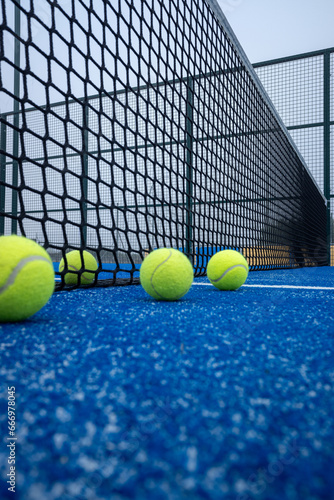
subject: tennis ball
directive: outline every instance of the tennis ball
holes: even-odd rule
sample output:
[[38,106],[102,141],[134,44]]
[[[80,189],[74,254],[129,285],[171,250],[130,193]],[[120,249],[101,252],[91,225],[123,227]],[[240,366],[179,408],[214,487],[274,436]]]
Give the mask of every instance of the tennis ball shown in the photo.
[[189,260],[183,253],[178,250],[170,248],[162,248],[152,251],[144,260],[140,269],[140,282],[146,292],[154,298],[158,300],[172,301],[177,300],[184,296],[189,290],[193,281],[193,267]]
[[[90,284],[94,281],[95,277],[95,271],[97,270],[98,266],[97,262],[93,255],[87,251],[83,250],[82,253],[78,250],[74,250],[66,254],[67,266],[64,258],[61,259],[59,267],[59,271],[61,272],[65,269],[64,279],[66,284],[70,285],[74,285],[78,284],[78,277],[79,279],[79,284]],[[82,274],[78,273],[83,270]],[[76,271],[76,273],[68,271]]]
[[247,278],[249,269],[247,261],[242,254],[234,250],[223,250],[212,256],[207,266],[207,276],[211,283],[217,288],[221,290],[236,290],[244,284]]
[[11,235],[11,236],[0,236],[0,322],[11,322],[24,320],[39,311],[48,301],[54,290],[55,281],[54,270],[51,258],[48,254],[40,245],[33,241],[22,236]]

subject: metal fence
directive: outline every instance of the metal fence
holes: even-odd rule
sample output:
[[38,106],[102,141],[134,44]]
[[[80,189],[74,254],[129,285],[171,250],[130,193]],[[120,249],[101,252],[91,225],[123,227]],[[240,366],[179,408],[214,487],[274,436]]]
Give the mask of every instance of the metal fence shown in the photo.
[[334,265],[334,119],[334,48],[327,49],[258,63],[253,65],[262,83],[303,157],[310,171],[327,200],[327,246],[331,245],[331,265]]

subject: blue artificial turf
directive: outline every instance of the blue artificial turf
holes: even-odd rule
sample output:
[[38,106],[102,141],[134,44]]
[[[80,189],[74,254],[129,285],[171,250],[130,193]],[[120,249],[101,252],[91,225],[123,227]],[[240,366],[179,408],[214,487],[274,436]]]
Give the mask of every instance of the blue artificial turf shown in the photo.
[[[203,278],[197,279],[185,298],[171,303],[153,301],[140,286],[65,291],[55,294],[45,308],[24,323],[0,325],[2,390],[0,415],[3,440],[0,452],[2,498],[37,500],[101,499],[176,500],[182,499],[243,500],[329,500],[334,498],[334,357],[334,267],[250,273],[247,284],[263,284],[262,288],[243,287],[235,292],[219,292]],[[17,407],[16,494],[8,493],[5,479],[8,471],[7,428],[7,386],[15,386]],[[333,287],[329,290],[266,287],[276,285]]]

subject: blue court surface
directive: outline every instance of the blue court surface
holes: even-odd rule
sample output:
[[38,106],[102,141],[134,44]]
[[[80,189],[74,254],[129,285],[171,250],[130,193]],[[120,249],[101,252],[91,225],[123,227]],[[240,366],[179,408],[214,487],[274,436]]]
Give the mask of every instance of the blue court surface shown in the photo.
[[[234,292],[219,292],[204,278],[198,278],[187,295],[179,301],[170,303],[153,301],[140,286],[87,289],[56,293],[45,308],[24,323],[1,325],[1,408],[2,444],[0,452],[2,481],[0,497],[30,500],[106,499],[171,500],[185,499],[230,500],[329,500],[334,498],[334,267],[251,272],[245,286]],[[16,408],[16,494],[9,492],[5,482],[8,471],[7,387],[15,386]]]

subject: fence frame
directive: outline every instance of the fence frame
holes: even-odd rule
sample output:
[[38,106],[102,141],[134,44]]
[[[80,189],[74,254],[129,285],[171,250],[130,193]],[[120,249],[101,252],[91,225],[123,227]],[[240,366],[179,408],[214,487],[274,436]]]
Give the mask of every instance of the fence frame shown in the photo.
[[[289,130],[299,130],[308,128],[323,127],[323,174],[324,188],[323,192],[327,205],[327,239],[326,244],[328,265],[331,265],[334,255],[331,257],[331,244],[334,234],[331,235],[332,222],[331,207],[331,201],[334,197],[334,192],[331,194],[331,181],[334,181],[334,172],[331,172],[331,163],[334,162],[334,151],[331,151],[331,126],[334,126],[334,122],[331,118],[331,104],[334,108],[334,102],[331,102],[331,82],[334,87],[334,74],[331,76],[331,54],[334,54],[334,47],[325,49],[265,61],[253,64],[254,69],[272,66],[321,56],[323,57],[323,121],[321,122],[296,125],[285,127]],[[334,91],[333,93],[333,101],[334,99]]]

